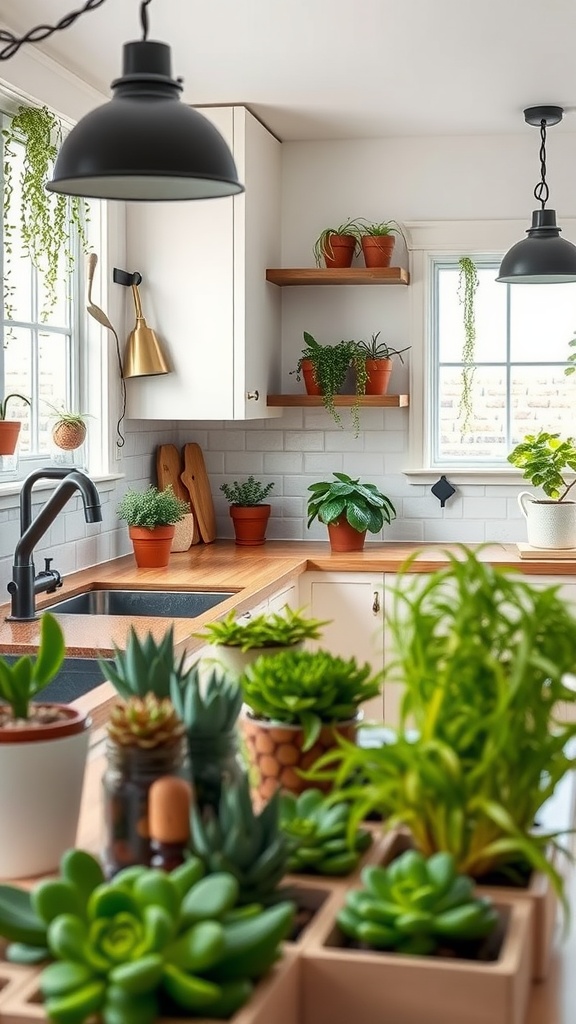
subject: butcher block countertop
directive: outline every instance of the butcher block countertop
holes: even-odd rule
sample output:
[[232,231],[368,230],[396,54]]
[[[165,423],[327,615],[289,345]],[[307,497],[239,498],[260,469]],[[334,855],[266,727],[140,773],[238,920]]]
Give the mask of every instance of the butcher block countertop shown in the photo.
[[[364,552],[332,554],[328,542],[270,542],[258,547],[238,547],[231,541],[218,541],[212,544],[192,546],[186,553],[173,553],[166,569],[138,569],[132,554],[68,575],[61,589],[55,595],[40,595],[37,599],[37,610],[49,608],[50,604],[87,589],[122,588],[177,590],[211,590],[234,591],[234,595],[202,615],[192,619],[173,619],[176,649],[192,653],[203,644],[190,635],[233,609],[242,614],[295,580],[306,571],[396,572],[408,556],[418,552],[410,571],[431,572],[446,563],[446,550],[458,550],[458,546],[367,542]],[[115,645],[123,647],[131,624],[142,634],[150,631],[159,639],[167,628],[167,619],[158,617],[97,616],[64,614],[58,617],[64,632],[68,656],[111,656]],[[531,574],[576,575],[576,560],[522,561],[514,545],[490,544],[481,547],[482,557],[491,563],[514,567]],[[5,621],[10,608],[8,604],[0,606],[0,653],[26,653],[38,648],[39,622],[17,623]]]

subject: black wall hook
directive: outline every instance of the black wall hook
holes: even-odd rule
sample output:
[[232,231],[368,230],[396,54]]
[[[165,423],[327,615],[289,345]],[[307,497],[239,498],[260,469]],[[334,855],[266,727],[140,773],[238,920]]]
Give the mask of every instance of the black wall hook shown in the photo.
[[444,508],[447,500],[456,493],[456,489],[450,484],[445,475],[442,475],[438,481],[431,487],[431,491],[438,499],[442,508]]
[[142,275],[138,272],[131,273],[114,267],[113,274],[113,282],[129,287],[133,285],[139,286],[142,281]]

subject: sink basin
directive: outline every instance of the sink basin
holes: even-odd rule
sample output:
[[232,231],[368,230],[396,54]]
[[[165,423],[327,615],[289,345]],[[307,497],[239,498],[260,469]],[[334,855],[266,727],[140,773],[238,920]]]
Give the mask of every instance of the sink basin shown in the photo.
[[55,615],[63,614],[145,616],[175,618],[193,618],[212,608],[232,596],[234,592],[116,590],[99,589],[85,592],[55,603],[48,608]]
[[[52,701],[62,703],[68,703],[98,686],[105,680],[97,658],[66,657],[57,677],[33,698],[37,701]],[[21,655],[4,654],[0,656],[9,664],[13,664]],[[106,664],[113,664],[112,660],[108,660]]]

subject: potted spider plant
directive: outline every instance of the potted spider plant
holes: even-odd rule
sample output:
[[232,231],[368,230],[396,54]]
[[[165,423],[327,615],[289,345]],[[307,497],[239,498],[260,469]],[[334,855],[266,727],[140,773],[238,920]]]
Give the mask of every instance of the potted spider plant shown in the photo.
[[388,388],[393,366],[393,357],[397,356],[403,364],[402,354],[409,350],[410,346],[398,350],[390,346],[384,341],[378,341],[380,332],[371,335],[371,342],[359,341],[356,346],[357,356],[365,359],[366,378],[365,393],[369,395],[386,395]]
[[40,641],[35,659],[26,654],[11,664],[0,658],[0,818],[6,825],[0,848],[0,877],[13,878],[32,876],[54,870],[62,853],[75,843],[87,750],[90,721],[86,714],[69,705],[42,701],[41,692],[58,674],[65,656],[63,633],[55,617],[45,612],[40,621]]
[[53,443],[59,448],[65,451],[72,451],[78,449],[85,442],[87,431],[86,414],[62,410],[48,403],[52,409],[54,420],[51,432]]
[[274,486],[273,482],[265,485],[250,475],[247,479],[241,482],[235,481],[231,484],[223,483],[220,488],[230,504],[230,514],[234,527],[236,544],[242,546],[253,546],[265,543],[267,525],[271,510],[270,504],[265,503],[265,499]]
[[359,397],[366,393],[367,374],[364,357],[358,354],[356,342],[343,340],[333,345],[319,343],[309,332],[304,331],[303,336],[306,346],[302,351],[295,370],[291,371],[299,382],[303,378],[308,395],[321,395],[324,407],[338,425],[342,427],[342,420],[336,408],[334,398],[343,391],[348,370],[352,366],[355,371],[355,391],[356,399],[351,408],[352,421],[356,437],[359,433]]
[[335,472],[333,481],[313,483],[307,489],[312,492],[308,500],[308,529],[315,518],[327,525],[332,552],[346,552],[363,550],[367,531],[378,534],[386,521],[389,525],[396,517],[396,511],[392,501],[373,484],[363,483],[343,473]]
[[119,503],[117,510],[117,516],[127,522],[137,564],[139,568],[162,568],[168,565],[171,547],[175,532],[175,525],[190,511],[189,504],[175,495],[171,485],[162,491],[152,485],[143,491],[128,490]]
[[371,222],[361,221],[360,238],[362,250],[366,267],[375,268],[390,267],[391,260],[397,234],[401,234],[407,249],[407,242],[404,232],[399,224],[394,220],[389,220],[385,222]]
[[216,658],[233,674],[240,675],[250,663],[262,654],[271,655],[287,649],[302,649],[305,640],[311,639],[316,640],[321,636],[321,630],[328,622],[304,616],[302,609],[294,610],[286,604],[279,612],[265,613],[252,617],[246,622],[239,622],[233,610],[221,620],[207,625],[203,631],[191,634],[214,646]]
[[361,228],[358,220],[350,220],[336,227],[330,227],[323,229],[314,244],[313,251],[317,266],[320,267],[323,259],[327,268],[346,268],[351,266],[354,256],[359,252],[360,246]]
[[21,428],[21,421],[16,419],[7,419],[8,404],[11,399],[18,399],[30,407],[30,400],[26,397],[18,393],[11,393],[4,398],[4,400],[0,400],[0,456],[13,455],[15,451]]
[[566,471],[576,472],[576,441],[572,436],[562,440],[559,434],[552,434],[541,430],[537,435],[526,435],[508,456],[508,461],[523,471],[523,477],[544,491],[546,499],[538,498],[525,490],[518,495],[519,506],[527,522],[528,543],[535,548],[552,549],[563,549],[576,548],[576,501],[567,498],[576,480],[568,481]]

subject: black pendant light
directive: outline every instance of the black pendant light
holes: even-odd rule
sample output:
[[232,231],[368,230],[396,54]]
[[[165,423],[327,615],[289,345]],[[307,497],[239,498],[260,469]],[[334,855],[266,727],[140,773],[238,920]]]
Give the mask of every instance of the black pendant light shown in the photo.
[[[114,95],[111,101],[93,110],[80,120],[64,141],[54,167],[53,177],[46,187],[53,192],[90,198],[159,201],[217,198],[243,192],[232,154],[218,130],[197,111],[180,101],[181,79],[172,79],[170,47],[162,42],[148,41],[147,7],[151,0],[141,0],[142,41],[127,42],[123,48],[123,73],[112,84]],[[35,41],[71,24],[79,15],[100,5],[105,0],[88,0],[83,9],[68,16],[54,27],[38,26],[20,40],[14,39],[0,56],[10,57],[22,42]],[[10,38],[5,32],[0,38]]]
[[496,280],[507,284],[546,284],[572,282],[576,281],[576,246],[566,240],[559,237],[561,229],[556,225],[556,211],[544,208],[549,197],[549,190],[546,180],[546,128],[561,122],[564,109],[558,106],[537,106],[524,109],[524,116],[527,123],[540,128],[541,142],[540,152],[541,178],[534,190],[534,196],[541,205],[541,209],[532,212],[532,226],[527,231],[527,238],[515,244],[504,256]]

